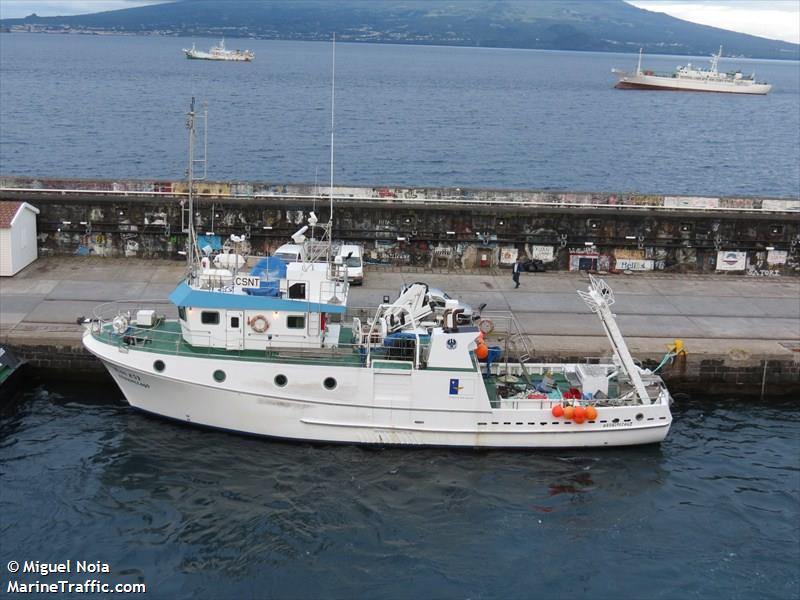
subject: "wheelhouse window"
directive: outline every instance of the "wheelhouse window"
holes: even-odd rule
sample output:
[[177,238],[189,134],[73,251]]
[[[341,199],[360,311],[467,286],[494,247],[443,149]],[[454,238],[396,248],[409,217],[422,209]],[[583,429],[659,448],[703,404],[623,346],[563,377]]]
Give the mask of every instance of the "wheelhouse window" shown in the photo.
[[216,325],[220,322],[219,316],[219,312],[215,311],[201,311],[201,324]]
[[292,315],[287,317],[287,328],[292,329],[303,329],[305,326],[305,316]]
[[238,329],[239,327],[240,322],[238,316],[232,316],[230,319],[230,325],[231,329]]
[[306,283],[302,282],[291,284],[288,289],[288,294],[290,299],[306,299]]
[[178,313],[180,320],[185,321],[186,321],[186,311],[185,307],[181,306],[179,307],[178,308]]

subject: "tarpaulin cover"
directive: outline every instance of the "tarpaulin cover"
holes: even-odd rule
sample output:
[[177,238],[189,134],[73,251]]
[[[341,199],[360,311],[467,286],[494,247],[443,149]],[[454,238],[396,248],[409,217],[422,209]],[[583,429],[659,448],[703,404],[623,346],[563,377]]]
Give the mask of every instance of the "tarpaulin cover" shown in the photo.
[[261,258],[254,266],[251,271],[250,275],[257,276],[261,278],[260,288],[245,288],[246,292],[251,295],[262,296],[279,296],[279,286],[281,278],[285,278],[287,269],[286,263],[279,258],[273,256]]

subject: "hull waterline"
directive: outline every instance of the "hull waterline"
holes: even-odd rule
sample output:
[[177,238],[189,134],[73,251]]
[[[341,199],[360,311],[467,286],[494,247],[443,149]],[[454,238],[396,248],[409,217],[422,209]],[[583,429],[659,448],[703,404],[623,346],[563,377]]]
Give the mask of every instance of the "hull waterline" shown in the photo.
[[614,87],[618,89],[651,90],[690,92],[721,93],[755,95],[766,95],[770,89],[757,88],[755,89],[742,88],[734,89],[714,89],[706,87],[694,86],[682,86],[653,82],[620,80]]

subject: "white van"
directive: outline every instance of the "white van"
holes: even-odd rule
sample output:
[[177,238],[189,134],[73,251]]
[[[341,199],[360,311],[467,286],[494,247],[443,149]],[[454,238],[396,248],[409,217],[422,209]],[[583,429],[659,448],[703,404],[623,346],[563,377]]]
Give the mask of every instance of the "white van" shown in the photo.
[[363,284],[364,277],[363,258],[363,247],[359,245],[341,245],[336,257],[341,257],[343,264],[347,266],[347,270],[348,282],[357,285]]
[[302,262],[304,255],[304,249],[302,245],[294,244],[284,244],[275,251],[274,256],[280,258],[286,264],[293,262]]

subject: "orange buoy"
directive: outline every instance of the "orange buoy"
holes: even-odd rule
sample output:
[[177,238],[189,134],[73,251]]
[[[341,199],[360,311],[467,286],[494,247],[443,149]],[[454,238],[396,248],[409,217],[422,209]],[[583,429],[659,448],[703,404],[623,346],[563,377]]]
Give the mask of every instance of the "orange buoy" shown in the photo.
[[568,420],[572,420],[573,416],[574,408],[571,406],[565,406],[563,410],[563,414],[564,418]]
[[573,414],[573,420],[579,424],[583,423],[586,419],[586,411],[584,407],[580,406],[575,406]]
[[598,415],[597,409],[593,406],[588,406],[586,409],[586,419],[590,421],[595,420],[597,417],[597,413]]
[[477,347],[475,351],[476,355],[479,360],[483,360],[488,357],[489,353],[488,347],[484,343],[480,343]]
[[564,406],[563,408],[561,404],[557,404],[552,407],[551,412],[554,417],[560,417],[564,415]]

